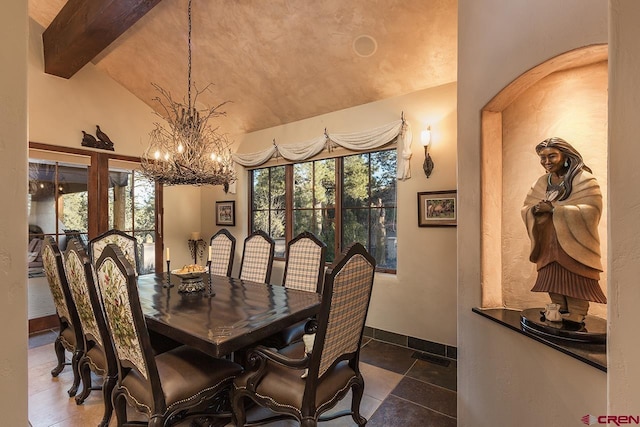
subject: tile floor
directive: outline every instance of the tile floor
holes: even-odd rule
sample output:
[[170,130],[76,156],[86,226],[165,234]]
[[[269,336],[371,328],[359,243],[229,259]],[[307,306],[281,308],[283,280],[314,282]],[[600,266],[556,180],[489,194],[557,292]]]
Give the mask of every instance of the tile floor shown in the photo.
[[[368,420],[367,427],[393,427],[422,426],[447,427],[456,425],[456,389],[457,367],[456,361],[428,355],[403,347],[365,338],[361,354],[361,368],[365,381],[365,394],[361,406],[361,412]],[[66,392],[71,384],[72,378],[70,367],[65,367],[64,371],[55,379],[49,373],[56,363],[53,345],[56,335],[56,331],[48,331],[30,336],[28,353],[29,373],[29,417],[32,427],[77,427],[96,426],[102,417],[103,407],[100,392],[93,391],[83,405],[76,405],[74,399],[68,397]],[[322,427],[355,426],[351,417],[343,417],[335,420],[321,423]],[[296,422],[287,421],[268,424],[273,427],[297,426]],[[336,410],[348,408],[351,400],[349,396],[341,401]],[[260,414],[254,411],[249,413],[249,420]],[[181,426],[190,426],[191,422],[184,421]],[[110,426],[117,425],[113,416]]]

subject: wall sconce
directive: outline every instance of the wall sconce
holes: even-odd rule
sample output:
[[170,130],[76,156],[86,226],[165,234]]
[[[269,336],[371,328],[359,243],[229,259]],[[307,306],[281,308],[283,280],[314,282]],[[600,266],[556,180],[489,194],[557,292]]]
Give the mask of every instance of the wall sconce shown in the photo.
[[421,143],[424,147],[425,155],[425,159],[423,165],[423,169],[425,174],[428,179],[432,172],[434,167],[434,163],[429,153],[429,148],[431,144],[431,130],[429,125],[426,130],[421,131]]

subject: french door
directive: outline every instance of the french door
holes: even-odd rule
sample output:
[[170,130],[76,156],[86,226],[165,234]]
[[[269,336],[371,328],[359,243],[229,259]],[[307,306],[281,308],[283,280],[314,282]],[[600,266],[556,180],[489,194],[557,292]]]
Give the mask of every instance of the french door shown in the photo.
[[29,163],[29,273],[35,275],[41,267],[41,258],[39,254],[39,242],[46,236],[53,236],[63,251],[69,238],[76,237],[86,245],[90,239],[112,228],[125,232],[137,238],[141,273],[147,273],[162,269],[162,225],[160,221],[162,209],[162,187],[146,179],[140,172],[139,159],[115,154],[60,147],[30,142]]

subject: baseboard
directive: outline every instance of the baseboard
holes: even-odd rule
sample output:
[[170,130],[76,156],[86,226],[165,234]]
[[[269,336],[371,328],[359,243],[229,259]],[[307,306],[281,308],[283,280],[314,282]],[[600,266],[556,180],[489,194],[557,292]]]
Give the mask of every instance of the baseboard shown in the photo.
[[47,330],[59,327],[59,321],[57,315],[52,315],[31,319],[28,320],[29,334],[30,334]]
[[383,330],[369,327],[365,327],[364,336],[372,338],[381,341],[402,346],[423,352],[449,358],[450,359],[457,360],[457,347],[420,339]]

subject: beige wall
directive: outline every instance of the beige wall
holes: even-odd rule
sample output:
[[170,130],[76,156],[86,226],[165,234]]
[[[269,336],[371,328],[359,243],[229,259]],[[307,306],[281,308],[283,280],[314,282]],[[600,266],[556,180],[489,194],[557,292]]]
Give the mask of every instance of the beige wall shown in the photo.
[[90,62],[70,79],[65,79],[44,73],[42,38],[43,28],[30,19],[29,74],[29,123],[30,141],[69,147],[81,148],[82,130],[95,136],[96,125],[100,125],[114,143],[116,153],[125,155],[140,156],[148,141],[148,134],[159,117],[153,114],[151,108],[103,73],[96,70]]
[[607,374],[472,313],[471,308],[481,305],[481,227],[480,156],[481,138],[480,113],[483,107],[506,86],[524,72],[554,56],[579,47],[607,41],[607,3],[601,0],[541,0],[534,2],[519,0],[459,0],[458,125],[458,175],[460,215],[458,229],[458,426],[578,425],[583,414],[606,414]]
[[[41,36],[43,28],[30,19],[28,69],[29,97],[29,141],[69,147],[89,149],[81,146],[82,130],[95,135],[95,126],[100,125],[114,143],[115,153],[132,156],[141,156],[147,145],[149,132],[153,129],[154,122],[163,120],[153,113],[151,108],[89,63],[70,79],[64,79],[44,73],[42,40]],[[187,240],[191,231],[198,231],[200,227],[200,190],[195,187],[170,187],[165,189],[165,246],[171,248],[172,267],[179,267],[190,262]]]
[[[535,264],[529,262],[530,243],[520,212],[524,198],[533,183],[545,172],[534,149],[539,142],[551,136],[559,136],[571,143],[582,155],[586,165],[591,168],[602,190],[604,201],[603,215],[599,225],[601,239],[602,263],[606,266],[607,240],[607,62],[599,63],[554,73],[542,79],[522,94],[503,111],[502,232],[502,273],[503,303],[507,308],[520,309],[543,306],[550,301],[547,293],[530,293],[537,275]],[[606,305],[591,303],[589,313],[606,319]],[[601,286],[606,295],[606,267],[600,281]]]
[[[456,85],[453,83],[403,96],[376,102],[245,135],[238,139],[238,152],[249,153],[266,148],[275,139],[280,144],[299,142],[321,135],[325,128],[330,132],[349,132],[370,129],[399,119],[402,110],[412,127],[414,137],[411,162],[412,178],[398,183],[398,260],[397,275],[377,274],[367,324],[371,327],[449,345],[456,345],[455,285],[456,279],[456,228],[418,228],[417,223],[417,191],[456,190],[456,112],[455,107]],[[216,230],[213,217],[208,210],[216,200],[236,200],[236,227],[229,228],[238,240],[237,253],[242,251],[242,241],[246,236],[248,225],[247,199],[247,172],[240,168],[240,177],[235,195],[227,195],[216,189],[203,191],[203,228],[211,235]],[[419,141],[420,130],[431,125],[433,146],[430,152],[435,162],[435,168],[430,178],[426,178],[422,170],[424,151]],[[283,262],[275,262],[272,283],[278,283],[282,276]],[[240,265],[237,257],[236,268]]]
[[0,200],[4,200],[0,222],[0,323],[3,327],[0,355],[0,393],[3,397],[0,401],[0,410],[3,426],[27,426],[27,300],[25,267],[26,263],[27,197],[27,68],[26,62],[28,35],[26,1],[14,1],[3,5],[0,16],[0,110]]
[[609,111],[609,177],[610,193],[609,216],[610,220],[609,245],[609,286],[608,385],[609,389],[608,408],[610,414],[637,414],[640,406],[640,347],[638,340],[640,289],[637,282],[640,275],[640,226],[637,209],[640,204],[640,169],[638,162],[640,151],[638,140],[640,133],[640,121],[637,114],[640,97],[638,78],[640,71],[640,45],[636,42],[640,37],[640,2],[633,0],[611,0],[610,4]]

